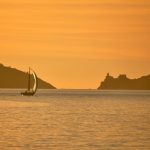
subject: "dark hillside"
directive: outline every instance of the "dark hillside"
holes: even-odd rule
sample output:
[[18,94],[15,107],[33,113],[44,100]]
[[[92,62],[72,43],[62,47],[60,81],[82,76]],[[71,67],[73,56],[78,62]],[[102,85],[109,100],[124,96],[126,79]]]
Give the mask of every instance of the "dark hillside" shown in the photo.
[[[0,88],[27,88],[28,76],[28,74],[19,70],[15,69],[16,68],[7,67],[1,64],[0,65]],[[38,83],[38,88],[45,89],[55,89],[55,87],[49,83],[44,81],[43,80],[39,78]],[[31,75],[31,85],[33,82],[33,78]]]

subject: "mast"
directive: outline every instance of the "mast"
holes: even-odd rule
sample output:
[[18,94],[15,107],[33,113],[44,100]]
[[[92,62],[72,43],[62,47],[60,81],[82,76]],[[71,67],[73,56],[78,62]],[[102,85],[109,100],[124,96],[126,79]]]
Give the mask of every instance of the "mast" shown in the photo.
[[28,78],[28,91],[30,91],[30,68],[29,66]]

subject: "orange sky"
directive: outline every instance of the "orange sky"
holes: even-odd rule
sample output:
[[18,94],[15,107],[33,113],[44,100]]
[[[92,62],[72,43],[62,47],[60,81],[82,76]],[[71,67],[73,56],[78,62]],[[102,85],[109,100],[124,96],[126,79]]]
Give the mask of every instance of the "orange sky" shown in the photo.
[[116,76],[120,73],[125,73],[132,78],[150,73],[150,41],[150,0],[89,0],[12,0],[0,0],[0,61],[5,65],[15,67],[24,71],[30,66],[37,72],[38,76],[46,80],[59,88],[97,88],[101,80],[103,80],[107,72],[115,76]]

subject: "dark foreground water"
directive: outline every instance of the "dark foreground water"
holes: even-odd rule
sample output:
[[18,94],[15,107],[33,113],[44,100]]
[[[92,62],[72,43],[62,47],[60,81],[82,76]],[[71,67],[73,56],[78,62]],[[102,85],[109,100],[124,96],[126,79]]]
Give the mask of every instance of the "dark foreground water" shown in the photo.
[[40,90],[34,97],[25,97],[20,95],[18,90],[0,90],[0,150],[150,150],[150,91],[108,91],[86,90]]

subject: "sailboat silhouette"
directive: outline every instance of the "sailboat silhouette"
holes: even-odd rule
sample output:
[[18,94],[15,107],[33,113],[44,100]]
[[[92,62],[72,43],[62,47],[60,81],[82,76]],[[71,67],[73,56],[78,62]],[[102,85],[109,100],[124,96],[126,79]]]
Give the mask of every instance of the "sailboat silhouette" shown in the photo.
[[[21,92],[21,95],[28,96],[32,96],[36,93],[38,85],[38,78],[36,74],[33,70],[33,68],[32,70],[29,66],[28,79],[28,88],[25,92]],[[34,84],[32,88],[30,87],[31,81],[31,71],[34,79]]]

